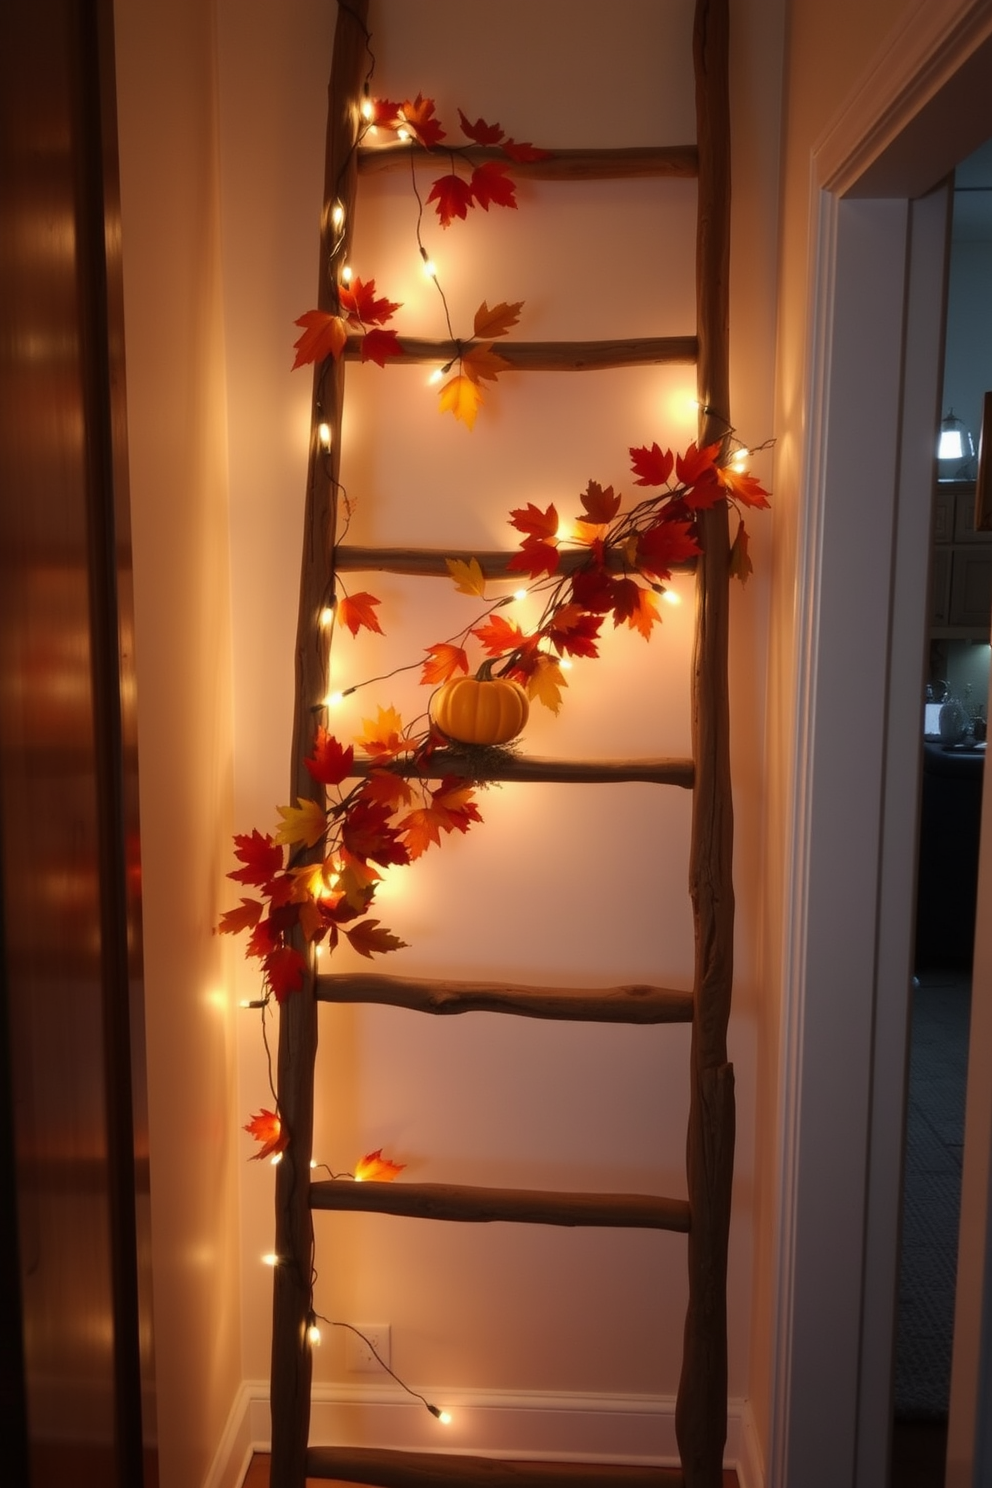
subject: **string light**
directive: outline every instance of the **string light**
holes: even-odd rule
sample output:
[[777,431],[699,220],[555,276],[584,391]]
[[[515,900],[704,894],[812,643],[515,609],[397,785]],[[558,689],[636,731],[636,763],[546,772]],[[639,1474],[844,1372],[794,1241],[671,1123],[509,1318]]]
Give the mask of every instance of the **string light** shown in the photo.
[[438,367],[431,372],[427,380],[429,385],[435,385],[440,382],[445,373],[444,368]]
[[350,265],[344,265],[341,271],[341,279],[343,284],[347,286],[351,283],[352,277],[352,270]]
[[334,691],[329,694],[325,700],[327,706],[331,708],[336,708],[342,703],[344,696],[343,691]]
[[238,1005],[243,1009],[261,1009],[267,1006],[267,999],[256,999],[250,1000],[242,999]]
[[372,1341],[357,1327],[349,1323],[329,1319],[311,1310],[308,1322],[308,1338],[318,1319],[333,1327],[346,1329],[362,1340],[371,1355],[381,1367],[405,1392],[421,1402],[430,1414],[443,1425],[450,1425],[453,1419],[448,1411],[431,1402],[421,1393],[411,1388],[381,1357]]
[[521,602],[528,598],[528,589],[517,589],[513,595],[513,599],[517,602]]
[[279,1258],[277,1254],[271,1252],[265,1254],[261,1257],[262,1263],[267,1266],[274,1268],[279,1264]]
[[326,422],[321,422],[318,426],[318,440],[321,447],[325,452],[330,450],[332,439],[332,433],[330,425]]
[[340,230],[343,225],[345,214],[343,205],[339,202],[335,202],[331,214],[332,225],[336,230]]
[[322,628],[327,628],[333,622],[335,610],[333,605],[326,605],[319,611],[319,623]]
[[281,1153],[276,1153],[270,1158],[271,1165],[276,1166],[281,1162],[283,1154]]

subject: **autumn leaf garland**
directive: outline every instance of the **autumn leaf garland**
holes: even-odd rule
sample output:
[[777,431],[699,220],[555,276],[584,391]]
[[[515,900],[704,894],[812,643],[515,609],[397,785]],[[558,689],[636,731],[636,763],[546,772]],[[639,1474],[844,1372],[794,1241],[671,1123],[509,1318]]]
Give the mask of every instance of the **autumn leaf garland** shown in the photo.
[[[337,311],[308,310],[294,322],[302,330],[294,345],[294,368],[342,357],[351,337],[358,339],[360,359],[385,367],[387,362],[405,355],[396,331],[386,326],[402,305],[376,293],[376,279],[356,279],[336,285]],[[477,206],[488,213],[490,206],[518,208],[511,164],[545,158],[550,152],[506,137],[500,124],[489,124],[480,117],[473,124],[459,108],[460,128],[471,145],[500,149],[506,160],[487,160],[471,165],[468,179],[457,171],[465,147],[447,146],[451,169],[436,179],[427,197],[443,230]],[[475,315],[472,340],[452,342],[453,356],[443,369],[443,375],[458,367],[438,391],[439,411],[449,412],[471,429],[483,400],[482,382],[495,381],[511,364],[492,349],[494,341],[508,332],[518,321],[523,302],[498,302],[492,309],[484,299]],[[372,98],[359,137],[360,144],[371,129],[383,130],[433,153],[447,134],[435,114],[435,103],[419,94],[401,104]]]
[[[308,964],[303,946],[335,948],[343,939],[365,958],[401,949],[406,944],[370,914],[383,869],[410,864],[453,832],[465,833],[481,819],[474,785],[459,774],[446,775],[432,788],[421,770],[447,741],[430,721],[418,728],[406,724],[393,707],[381,707],[347,746],[320,725],[305,765],[324,796],[277,808],[280,822],[273,834],[236,835],[234,850],[239,866],[228,875],[251,892],[221,918],[221,933],[248,933],[246,955],[259,961],[266,992],[280,1002],[301,988]],[[692,445],[679,456],[654,444],[629,449],[634,481],[649,492],[625,510],[620,493],[591,479],[579,497],[580,509],[564,536],[558,509],[529,503],[510,512],[509,523],[520,536],[509,570],[527,575],[530,593],[545,597],[539,621],[527,631],[500,613],[508,598],[498,597],[458,635],[429,645],[419,666],[421,684],[434,687],[470,670],[469,642],[483,654],[476,675],[510,678],[525,688],[529,698],[558,713],[567,682],[561,664],[568,657],[598,657],[601,628],[608,618],[648,639],[661,618],[657,599],[675,570],[700,553],[698,514],[723,502],[737,510],[738,524],[730,555],[731,572],[744,582],[750,570],[742,508],[767,508],[768,496],[760,482],[721,460],[721,445]],[[334,613],[354,636],[363,628],[381,634],[375,595],[340,595]],[[449,572],[458,592],[485,602],[487,583],[477,559],[448,559]]]

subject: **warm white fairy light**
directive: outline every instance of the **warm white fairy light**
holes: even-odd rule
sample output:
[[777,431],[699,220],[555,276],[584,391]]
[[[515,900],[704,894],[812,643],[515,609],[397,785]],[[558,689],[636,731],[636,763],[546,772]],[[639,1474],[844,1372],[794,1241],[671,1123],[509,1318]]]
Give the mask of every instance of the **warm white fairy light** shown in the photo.
[[271,1252],[262,1255],[261,1260],[263,1264],[269,1267],[273,1267],[277,1266],[279,1262],[279,1258],[277,1254]]
[[321,447],[325,452],[330,449],[332,440],[332,433],[330,425],[326,422],[321,422],[318,426],[318,440]]
[[336,230],[340,230],[343,225],[345,214],[343,205],[339,202],[335,202],[332,208],[331,217],[332,225]]
[[307,1333],[308,1340],[311,1346],[320,1346],[321,1342],[321,1333],[319,1328],[316,1323],[311,1323],[308,1328]]
[[271,1157],[270,1161],[272,1166],[276,1166],[281,1162],[283,1153],[276,1153]]
[[515,591],[512,598],[517,602],[521,602],[527,599],[529,591],[524,588],[522,588]]
[[327,628],[333,622],[334,616],[334,608],[331,606],[324,606],[319,613],[318,621],[321,628]]
[[325,700],[325,704],[330,708],[336,708],[342,703],[344,695],[343,691],[337,690],[328,694]]
[[402,126],[397,129],[397,135],[398,139],[404,142],[409,141],[411,136],[409,130]]
[[559,668],[563,670],[571,670],[573,667],[573,663],[570,658],[569,658],[563,656],[558,659]]
[[669,604],[675,606],[679,606],[682,602],[681,595],[671,589],[665,589],[662,595],[663,600]]
[[364,97],[360,106],[360,113],[362,118],[368,122],[372,120],[374,116],[374,104],[369,96]]
[[344,285],[350,285],[352,278],[352,270],[349,264],[342,267],[341,276],[341,280]]
[[435,385],[440,382],[445,373],[443,367],[436,367],[430,374],[427,380],[429,385]]

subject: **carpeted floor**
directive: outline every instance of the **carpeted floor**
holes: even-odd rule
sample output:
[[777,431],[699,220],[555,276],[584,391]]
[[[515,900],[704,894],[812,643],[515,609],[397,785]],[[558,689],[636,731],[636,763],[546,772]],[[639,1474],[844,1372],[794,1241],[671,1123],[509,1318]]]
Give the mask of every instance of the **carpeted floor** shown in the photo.
[[920,972],[914,995],[906,1143],[906,1159],[894,1401],[896,1421],[945,1422],[948,1410],[963,1139],[971,980],[960,972]]

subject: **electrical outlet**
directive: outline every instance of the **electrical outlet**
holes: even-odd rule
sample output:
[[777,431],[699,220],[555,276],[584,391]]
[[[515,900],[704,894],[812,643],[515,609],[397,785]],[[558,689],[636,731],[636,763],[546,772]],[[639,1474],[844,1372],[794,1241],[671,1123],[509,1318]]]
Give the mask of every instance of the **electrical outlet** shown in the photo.
[[[391,1365],[390,1324],[355,1324],[356,1332],[348,1328],[345,1332],[345,1355],[346,1369],[351,1372],[383,1373],[379,1360],[386,1366]],[[378,1361],[369,1348],[370,1343],[379,1356]]]

